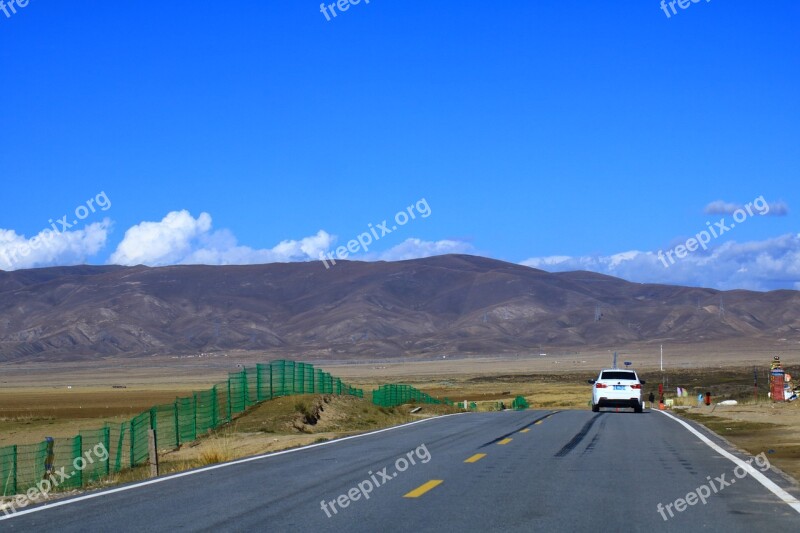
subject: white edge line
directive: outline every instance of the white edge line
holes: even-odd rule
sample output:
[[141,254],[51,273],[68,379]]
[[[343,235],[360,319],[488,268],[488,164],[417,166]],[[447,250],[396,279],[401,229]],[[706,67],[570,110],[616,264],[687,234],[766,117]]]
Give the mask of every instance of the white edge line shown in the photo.
[[254,456],[174,474],[116,488],[105,490],[101,490],[97,492],[42,505],[34,508],[16,511],[11,514],[0,517],[0,521],[12,519],[16,517],[82,501],[105,496],[171,480],[217,469],[272,457],[301,451],[317,447],[334,444],[348,440],[365,437],[410,426],[417,424],[452,416],[457,416],[467,413],[454,413],[424,419],[374,431],[340,438],[290,449]]
[[750,465],[737,457],[729,453],[686,422],[678,418],[663,411],[657,410],[655,411],[667,416],[682,425],[706,444],[722,456],[730,460],[738,466],[746,470],[749,474],[780,499],[800,514],[800,501],[772,481]]

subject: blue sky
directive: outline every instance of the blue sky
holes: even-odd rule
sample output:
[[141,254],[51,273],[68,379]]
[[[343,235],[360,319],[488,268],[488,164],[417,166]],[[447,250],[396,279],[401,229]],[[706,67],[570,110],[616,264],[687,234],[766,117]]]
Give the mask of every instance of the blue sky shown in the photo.
[[[800,244],[793,211],[800,188],[800,3],[790,0],[770,2],[702,1],[667,17],[656,0],[516,2],[433,2],[363,1],[327,21],[317,1],[118,3],[31,1],[7,17],[0,9],[0,102],[2,201],[0,223],[0,269],[83,263],[108,264],[236,263],[309,260],[331,253],[386,219],[424,199],[429,212],[349,255],[349,259],[397,259],[463,251],[557,271],[584,268],[641,281],[752,289],[800,288]],[[659,258],[717,221],[759,197],[772,207],[767,215],[754,214],[707,245],[671,263]],[[46,244],[48,223],[74,211],[103,192],[109,202]],[[709,209],[714,201],[732,205]]]

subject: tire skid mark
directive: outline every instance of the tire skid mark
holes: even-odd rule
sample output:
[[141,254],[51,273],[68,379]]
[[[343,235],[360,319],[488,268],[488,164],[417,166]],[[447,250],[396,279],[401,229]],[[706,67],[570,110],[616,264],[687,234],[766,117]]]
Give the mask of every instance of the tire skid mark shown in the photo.
[[556,453],[554,457],[564,457],[574,450],[586,436],[596,422],[603,417],[605,413],[601,413],[597,414],[587,421],[578,433]]
[[585,449],[584,450],[581,455],[585,455],[592,452],[594,449],[596,445],[599,440],[600,433],[598,432],[592,439]]
[[691,462],[682,456],[680,452],[672,445],[668,444],[667,447],[668,451],[672,454],[676,461],[687,471],[692,474],[698,474]]

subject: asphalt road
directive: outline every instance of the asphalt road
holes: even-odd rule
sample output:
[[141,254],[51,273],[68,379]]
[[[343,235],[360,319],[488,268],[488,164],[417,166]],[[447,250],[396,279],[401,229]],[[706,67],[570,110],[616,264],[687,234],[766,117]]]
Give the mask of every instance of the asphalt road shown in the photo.
[[[32,507],[32,511],[0,522],[1,531],[346,531],[757,531],[799,531],[800,513],[748,474],[738,479],[734,472],[736,465],[678,422],[660,413],[603,412],[596,414],[586,411],[530,411],[453,415],[376,433],[167,478],[153,483],[94,493],[83,499],[62,500],[59,506]],[[674,503],[702,486],[711,494],[693,505]],[[767,477],[797,497],[797,493],[780,475],[767,471]],[[748,459],[713,436],[713,440],[738,457]]]

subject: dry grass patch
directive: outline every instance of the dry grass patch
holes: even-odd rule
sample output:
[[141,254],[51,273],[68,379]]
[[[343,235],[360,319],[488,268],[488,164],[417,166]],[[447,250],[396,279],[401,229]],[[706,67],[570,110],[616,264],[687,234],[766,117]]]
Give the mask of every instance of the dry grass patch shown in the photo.
[[720,406],[705,407],[676,411],[676,413],[702,424],[753,456],[763,452],[771,463],[796,479],[800,479],[800,442],[798,442],[798,427],[800,427],[800,406],[797,402],[777,404],[761,402],[755,404],[726,407]]
[[214,436],[206,440],[204,448],[200,453],[199,458],[199,462],[201,466],[227,462],[234,459],[235,457],[231,441],[231,434],[219,436]]

